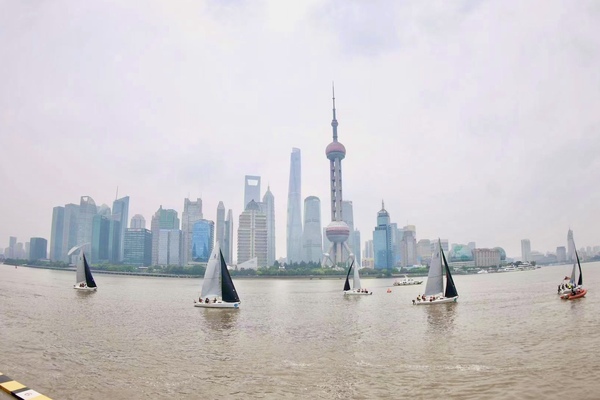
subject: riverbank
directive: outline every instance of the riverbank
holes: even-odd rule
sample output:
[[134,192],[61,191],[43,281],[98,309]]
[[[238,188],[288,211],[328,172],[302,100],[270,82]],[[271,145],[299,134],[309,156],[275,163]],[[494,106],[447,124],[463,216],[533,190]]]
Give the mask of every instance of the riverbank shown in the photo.
[[[335,274],[337,275],[233,275],[233,278],[237,280],[242,279],[265,279],[306,280],[329,280],[336,279],[341,280],[345,279],[345,275]],[[120,275],[134,276],[155,277],[180,278],[204,278],[201,276],[196,275],[176,274],[150,273],[144,272],[131,272],[113,271],[99,270],[91,268],[92,272],[95,274]],[[72,272],[76,271],[74,267],[61,268],[55,267],[31,265],[24,264],[17,266],[38,269],[44,269]],[[389,276],[361,276],[361,279],[397,278],[401,278],[405,274],[393,274]],[[411,275],[411,277],[425,277],[426,275],[418,275]],[[12,267],[12,265],[0,264],[7,267]]]

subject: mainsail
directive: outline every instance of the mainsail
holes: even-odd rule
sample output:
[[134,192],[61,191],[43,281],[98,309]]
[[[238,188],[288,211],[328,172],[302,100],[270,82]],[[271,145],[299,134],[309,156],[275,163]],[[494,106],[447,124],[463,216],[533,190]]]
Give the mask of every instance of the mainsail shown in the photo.
[[582,272],[580,262],[577,251],[575,249],[575,253],[578,267],[579,271],[579,273],[578,286],[581,286],[583,283]]
[[356,290],[361,289],[360,277],[359,276],[359,271],[358,267],[356,267],[354,268],[353,285],[353,289]]
[[442,261],[440,253],[441,251],[441,244],[439,243],[435,245],[435,246],[430,265],[428,275],[424,296],[435,296],[443,294],[443,278]]
[[217,244],[212,252],[206,268],[202,287],[201,292],[201,298],[212,297],[222,297],[221,284],[221,274],[220,259],[216,256],[218,256],[219,248]]
[[86,281],[85,264],[83,251],[80,251],[76,268],[76,283],[78,284]]

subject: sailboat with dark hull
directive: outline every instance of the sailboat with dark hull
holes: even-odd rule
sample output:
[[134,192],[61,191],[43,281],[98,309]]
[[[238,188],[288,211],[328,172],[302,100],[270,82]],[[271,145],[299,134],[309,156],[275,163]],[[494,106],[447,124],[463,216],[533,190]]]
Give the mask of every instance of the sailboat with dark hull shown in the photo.
[[76,270],[76,283],[73,287],[74,289],[82,291],[97,291],[97,286],[95,282],[83,250],[81,250],[78,259]]
[[238,309],[241,303],[222,253],[218,245],[216,245],[207,264],[200,296],[197,302],[194,300],[194,307],[213,308],[229,308]]
[[[422,296],[418,296],[416,300],[412,300],[414,305],[428,305],[457,302],[458,297],[458,293],[442,248],[440,239],[434,252],[429,269],[425,292]],[[444,288],[443,276],[445,272],[446,278],[446,284]]]
[[[354,260],[352,260],[348,270],[344,286],[344,295],[372,295],[372,292],[364,289],[361,285],[358,267],[354,267]],[[353,286],[351,289],[350,285],[349,278],[351,271],[354,271],[353,280]]]

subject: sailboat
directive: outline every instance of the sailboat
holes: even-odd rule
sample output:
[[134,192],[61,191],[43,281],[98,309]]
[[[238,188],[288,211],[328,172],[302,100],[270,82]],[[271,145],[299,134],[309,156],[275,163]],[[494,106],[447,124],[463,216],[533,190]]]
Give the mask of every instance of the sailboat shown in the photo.
[[81,250],[78,259],[76,270],[76,283],[73,287],[77,290],[86,291],[96,291],[97,287],[88,264],[83,250]]
[[212,252],[206,268],[200,296],[198,302],[194,301],[194,307],[213,308],[231,308],[238,309],[241,303],[224,259],[222,252],[217,244]]
[[[568,284],[561,290],[559,285],[559,292],[561,295],[561,299],[570,300],[581,298],[585,296],[588,290],[582,287],[583,281],[582,276],[582,272],[580,262],[577,251],[575,249],[575,257],[576,259],[574,263],[571,276]],[[579,272],[579,278],[575,286],[575,278],[577,269]]]
[[[425,292],[422,296],[418,296],[416,300],[412,300],[414,305],[430,305],[435,304],[456,302],[458,298],[458,293],[455,285],[446,259],[441,245],[441,241],[439,240],[434,252],[429,269]],[[444,291],[443,275],[445,271],[446,277],[446,287]]]
[[[344,295],[372,295],[372,292],[362,288],[361,286],[358,266],[353,269],[354,263],[353,259],[349,267],[344,286]],[[354,269],[353,282],[353,287],[351,290],[349,280],[350,272]]]
[[[572,294],[570,295],[574,295],[577,289],[581,289],[583,283],[582,272],[580,262],[573,238],[570,238],[574,250],[575,258],[573,261],[573,265],[570,277],[566,276],[563,281],[558,287],[558,294],[562,296]],[[577,272],[579,272],[579,276],[577,280]]]

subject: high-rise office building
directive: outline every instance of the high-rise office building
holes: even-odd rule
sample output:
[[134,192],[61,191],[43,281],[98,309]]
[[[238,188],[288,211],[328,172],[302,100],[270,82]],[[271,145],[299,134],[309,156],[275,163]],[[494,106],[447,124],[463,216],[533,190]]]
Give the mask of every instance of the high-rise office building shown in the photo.
[[573,236],[573,232],[570,228],[568,231],[567,238],[567,261],[574,261],[576,257],[575,256],[575,245]]
[[5,258],[18,258],[17,255],[17,247],[16,249],[17,243],[17,237],[10,236],[9,238],[9,242],[8,253]]
[[304,201],[304,226],[302,242],[303,246],[302,261],[319,263],[323,256],[322,240],[321,209],[320,199],[315,196],[309,196]]
[[152,234],[150,230],[143,228],[130,228],[125,230],[124,243],[124,258],[123,263],[127,265],[142,266],[146,267],[151,265],[152,257]]
[[414,225],[408,225],[403,228],[403,232],[401,244],[402,262],[402,267],[408,267],[417,264],[417,250],[416,233],[416,229]]
[[113,223],[110,257],[111,261],[116,262],[122,262],[124,257],[124,240],[125,230],[127,229],[129,205],[129,196],[125,196],[124,198],[116,199],[113,203],[112,216],[112,220],[118,223]]
[[92,223],[91,255],[90,259],[90,263],[109,262],[109,240],[113,237],[110,235],[111,225],[111,219],[103,215],[97,214],[93,216]]
[[267,235],[266,216],[255,201],[251,200],[242,214],[240,215],[238,229],[238,240],[237,263],[239,264],[256,257],[259,266],[266,266],[267,260]]
[[418,263],[422,265],[429,265],[432,257],[431,246],[431,241],[428,239],[422,239],[417,242],[417,255]]
[[50,241],[50,257],[49,257],[51,261],[63,261],[63,246],[64,224],[64,218],[65,208],[61,206],[53,207],[52,221]]
[[528,239],[525,239],[521,240],[521,257],[523,262],[528,262],[532,261],[531,254],[531,247],[530,240]]
[[202,206],[202,200],[198,197],[196,201],[190,201],[187,197],[184,201],[184,210],[182,214],[182,242],[183,246],[182,253],[182,259],[183,265],[185,265],[192,261],[192,245],[193,227],[196,222],[203,219]]
[[224,233],[223,246],[221,249],[226,263],[231,264],[233,263],[233,234],[234,230],[233,223],[233,216],[232,211],[230,208],[227,213],[227,217],[225,220],[224,229]]
[[182,231],[176,228],[174,229],[159,229],[158,232],[159,239],[158,241],[157,264],[165,266],[171,265],[176,266],[182,265],[181,260],[181,241]]
[[131,218],[130,227],[130,228],[135,229],[145,229],[145,225],[146,223],[145,219],[142,215],[138,214],[136,214]]
[[301,151],[297,148],[293,148],[290,158],[290,168],[288,194],[287,213],[286,246],[287,256],[287,262],[289,263],[302,261],[302,227],[301,204]]
[[345,158],[346,152],[345,146],[338,141],[338,137],[337,128],[339,124],[336,118],[335,95],[333,91],[333,118],[331,124],[333,132],[333,140],[326,148],[326,156],[330,161],[330,188],[331,200],[330,204],[331,210],[331,222],[326,229],[326,235],[331,244],[327,255],[323,260],[323,265],[328,259],[333,265],[337,265],[346,261],[343,256],[343,248],[350,252],[347,242],[350,233],[350,229],[343,219],[342,202],[342,171],[341,162]]
[[65,205],[63,232],[62,261],[67,262],[71,261],[69,258],[68,253],[71,249],[78,245],[78,235],[79,207],[77,204],[70,203]]
[[191,261],[203,263],[207,263],[214,248],[214,241],[215,225],[213,221],[202,219],[195,222],[192,229],[192,246]]
[[374,269],[391,269],[394,265],[392,246],[392,236],[389,213],[385,209],[383,202],[382,203],[382,208],[377,215],[377,225],[373,233]]
[[567,260],[566,246],[559,246],[558,248],[557,246],[556,252],[557,262],[566,262]]
[[173,230],[174,229],[179,230],[179,220],[177,211],[170,209],[163,209],[161,205],[152,218],[151,222],[152,242],[152,265],[159,265],[158,258],[160,234],[161,229]]
[[253,200],[258,203],[262,197],[260,196],[261,190],[260,192],[261,177],[259,176],[246,175],[245,178],[244,201],[244,210],[248,203]]
[[43,238],[35,237],[30,239],[29,260],[39,260],[47,258],[47,240]]
[[215,242],[219,247],[223,253],[225,234],[225,208],[223,202],[219,201],[217,209],[216,228],[215,238]]
[[97,214],[97,207],[93,199],[89,196],[81,196],[80,200],[78,220],[77,221],[77,245],[82,246],[83,252],[88,252],[91,250],[92,234],[92,225],[94,216]]
[[276,259],[276,247],[275,224],[275,211],[274,196],[270,190],[270,186],[268,186],[268,189],[263,197],[262,208],[266,215],[267,231],[267,266],[273,266]]

